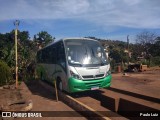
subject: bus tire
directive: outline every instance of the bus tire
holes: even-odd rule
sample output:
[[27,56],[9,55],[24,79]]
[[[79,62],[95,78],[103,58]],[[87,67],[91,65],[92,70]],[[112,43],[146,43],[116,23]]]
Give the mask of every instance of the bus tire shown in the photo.
[[58,90],[63,91],[63,87],[62,82],[59,78],[57,81],[57,86]]

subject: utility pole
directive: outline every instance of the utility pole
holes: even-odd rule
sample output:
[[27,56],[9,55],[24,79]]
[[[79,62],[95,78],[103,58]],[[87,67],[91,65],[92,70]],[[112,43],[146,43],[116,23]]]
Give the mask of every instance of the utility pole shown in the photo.
[[129,48],[129,35],[127,35],[127,44],[128,56],[128,66],[129,64],[129,53],[130,55]]
[[16,88],[18,88],[18,59],[17,46],[17,41],[18,31],[18,27],[20,22],[21,21],[17,20],[14,22],[15,28],[16,26],[15,31],[15,56],[16,66],[15,70],[16,74]]

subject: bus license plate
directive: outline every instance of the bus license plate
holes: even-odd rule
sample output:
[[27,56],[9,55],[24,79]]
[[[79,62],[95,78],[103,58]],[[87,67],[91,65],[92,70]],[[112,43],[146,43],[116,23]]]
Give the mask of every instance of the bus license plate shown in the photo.
[[99,87],[92,87],[91,90],[95,90],[99,89]]

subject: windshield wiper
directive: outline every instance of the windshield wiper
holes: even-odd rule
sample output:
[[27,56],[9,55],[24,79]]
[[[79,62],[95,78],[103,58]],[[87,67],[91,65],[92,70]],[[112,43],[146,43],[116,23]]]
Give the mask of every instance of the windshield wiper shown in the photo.
[[72,65],[77,65],[81,67],[82,67],[82,64],[80,63],[75,62],[71,63],[73,62],[68,62]]

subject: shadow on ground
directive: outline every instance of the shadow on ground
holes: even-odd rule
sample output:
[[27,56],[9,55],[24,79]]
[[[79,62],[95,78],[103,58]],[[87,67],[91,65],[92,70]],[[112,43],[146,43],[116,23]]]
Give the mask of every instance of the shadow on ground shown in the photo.
[[[122,98],[119,98],[117,102],[117,100],[116,98],[108,96],[103,95],[104,91],[98,90],[94,91],[88,91],[80,93],[79,93],[72,95],[72,97],[77,98],[86,97],[90,97],[99,101],[100,101],[101,106],[102,106],[110,110],[118,113],[118,114],[130,119],[139,119],[139,115],[141,111],[143,113],[150,112],[158,112],[158,109],[155,109],[141,104],[131,100],[127,100]],[[136,94],[125,91],[120,91],[113,89],[109,89],[120,93],[121,93],[130,95],[135,97],[140,98],[145,100],[145,99],[149,100],[153,102],[158,102],[158,99],[147,96],[139,95],[141,94]],[[143,118],[146,119],[146,117]],[[151,119],[153,118],[148,118]],[[118,104],[116,103],[118,102]]]
[[108,87],[109,90],[120,93],[124,94],[138,98],[142,99],[153,102],[158,103],[160,102],[160,99],[158,98],[156,98],[144,95],[136,93],[135,93],[128,91],[122,90],[115,88],[110,87],[109,89]]
[[30,80],[26,82],[25,83],[28,88],[32,93],[34,95],[38,95],[45,98],[53,100],[56,100],[56,97],[54,93],[45,88],[40,84],[38,80]]

